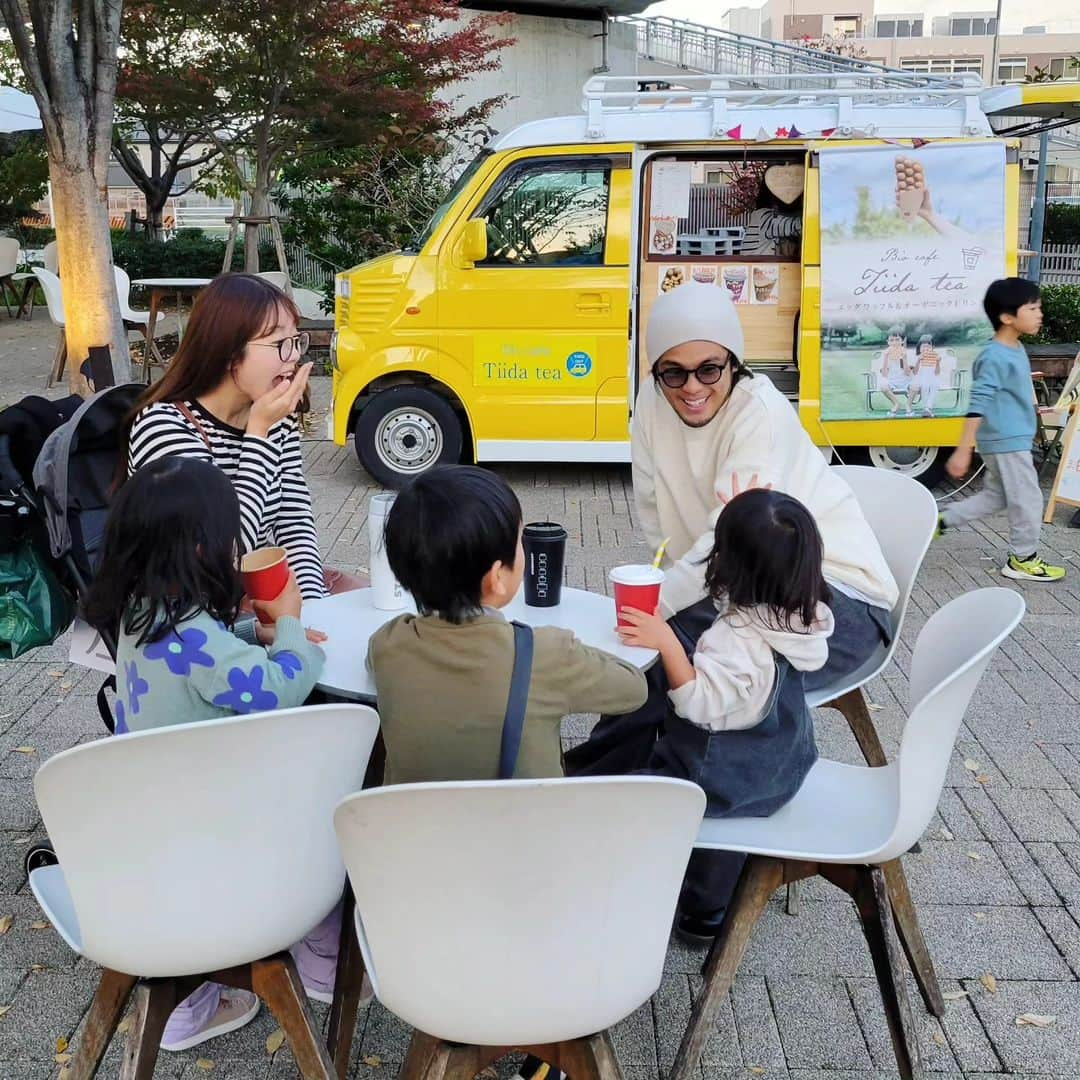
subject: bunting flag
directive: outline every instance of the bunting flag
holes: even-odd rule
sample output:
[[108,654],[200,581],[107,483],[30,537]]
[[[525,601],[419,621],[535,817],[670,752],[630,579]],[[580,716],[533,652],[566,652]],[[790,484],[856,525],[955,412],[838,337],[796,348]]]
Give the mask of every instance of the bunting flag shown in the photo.
[[733,128],[726,131],[726,137],[732,139],[738,140],[742,138],[741,131],[741,123]]
[[799,131],[793,124],[787,132],[787,137],[792,139],[797,138],[803,137],[803,133]]
[[916,138],[912,140],[912,147],[916,149],[920,148],[928,144],[930,140],[925,139],[921,138]]
[[820,132],[821,136],[825,138],[829,138],[835,133],[836,129],[834,128],[827,128],[829,129],[824,129]]
[[788,138],[788,129],[785,127],[778,127],[775,132],[775,138],[779,139]]
[[769,141],[773,138],[762,126],[758,132],[756,137],[756,141]]

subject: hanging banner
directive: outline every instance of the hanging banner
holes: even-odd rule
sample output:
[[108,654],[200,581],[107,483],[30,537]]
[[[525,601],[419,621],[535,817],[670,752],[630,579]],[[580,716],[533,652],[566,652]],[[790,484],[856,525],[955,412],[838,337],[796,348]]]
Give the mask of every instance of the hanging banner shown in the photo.
[[825,148],[820,152],[822,320],[821,416],[824,421],[963,416],[966,411],[974,360],[993,332],[981,305],[989,283],[1005,275],[1005,148],[1003,143],[840,149]]

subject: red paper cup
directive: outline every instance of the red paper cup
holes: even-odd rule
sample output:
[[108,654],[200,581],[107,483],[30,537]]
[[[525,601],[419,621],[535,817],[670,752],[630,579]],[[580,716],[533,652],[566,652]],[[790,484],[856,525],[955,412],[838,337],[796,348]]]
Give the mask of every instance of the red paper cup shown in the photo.
[[253,600],[268,601],[276,599],[284,590],[288,582],[289,570],[286,550],[280,547],[267,547],[254,550],[241,558],[241,573],[247,595]]
[[624,565],[611,570],[609,576],[613,584],[618,626],[629,625],[622,615],[623,607],[630,608],[650,614],[654,613],[658,607],[661,587],[665,576],[663,571],[650,565]]

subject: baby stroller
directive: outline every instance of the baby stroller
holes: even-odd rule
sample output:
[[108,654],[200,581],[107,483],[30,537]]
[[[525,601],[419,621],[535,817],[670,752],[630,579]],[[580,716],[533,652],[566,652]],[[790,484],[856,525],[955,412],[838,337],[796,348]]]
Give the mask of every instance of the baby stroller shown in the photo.
[[[37,397],[27,398],[0,413],[0,485],[7,496],[0,495],[0,510],[13,505],[21,533],[19,540],[31,546],[38,561],[46,566],[68,600],[64,616],[53,621],[52,639],[70,625],[78,601],[83,597],[99,563],[110,496],[117,473],[124,420],[146,386],[136,384],[106,388],[85,401],[77,396],[53,402]],[[115,689],[115,676],[109,676],[98,691],[97,702],[101,718],[111,733],[115,726],[106,691]],[[49,845],[37,843],[26,853],[27,870],[56,860]],[[115,656],[115,642],[103,633],[103,641],[111,656]]]

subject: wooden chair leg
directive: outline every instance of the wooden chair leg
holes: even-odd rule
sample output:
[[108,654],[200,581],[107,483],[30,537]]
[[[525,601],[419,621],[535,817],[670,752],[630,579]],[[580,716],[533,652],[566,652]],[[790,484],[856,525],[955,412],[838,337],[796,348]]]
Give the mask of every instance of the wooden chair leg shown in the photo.
[[821,874],[850,894],[854,900],[872,958],[901,1080],[913,1080],[919,1070],[918,1043],[904,976],[904,969],[892,914],[892,909],[884,874],[880,867],[852,866],[830,866],[822,864]]
[[339,1080],[346,1080],[364,978],[364,966],[356,934],[354,916],[355,904],[351,887],[347,881],[342,901],[342,923],[332,1005],[330,1013],[327,1040]]
[[138,981],[137,977],[105,969],[102,973],[88,1016],[87,1021],[70,1066],[70,1080],[90,1080],[95,1076],[101,1061],[118,1026],[131,993]]
[[54,355],[54,359],[47,380],[47,388],[51,388],[61,377],[64,370],[67,352],[66,337],[65,331],[61,329]]
[[887,765],[887,758],[872,720],[861,688],[857,688],[826,704],[840,711],[847,721],[852,732],[868,765],[872,767],[881,767]]
[[590,1036],[558,1044],[550,1056],[541,1058],[559,1069],[572,1080],[623,1080],[622,1071],[608,1032],[604,1031]]
[[128,1037],[120,1073],[120,1080],[152,1080],[161,1041],[169,1016],[180,1000],[176,981],[169,979],[141,981],[136,990],[136,1007],[134,1019]]
[[286,952],[252,963],[252,989],[265,1003],[284,1031],[298,1069],[304,1080],[334,1080],[335,1071],[327,1046],[322,1042],[302,984],[292,959]]
[[881,865],[899,938],[928,1011],[935,1016],[943,1019],[945,1015],[945,1004],[930,954],[918,920],[904,871],[900,859]]
[[720,1007],[732,983],[754,928],[770,897],[784,882],[784,862],[751,854],[747,859],[719,935],[714,941],[707,958],[704,970],[704,985],[692,1008],[690,1019],[678,1051],[669,1080],[690,1080],[696,1072],[705,1043],[715,1024]]
[[415,1029],[397,1080],[442,1080],[448,1067],[451,1048],[448,1044],[437,1038]]
[[800,909],[800,882],[794,881],[788,884],[786,895],[786,913],[792,916],[798,916]]

